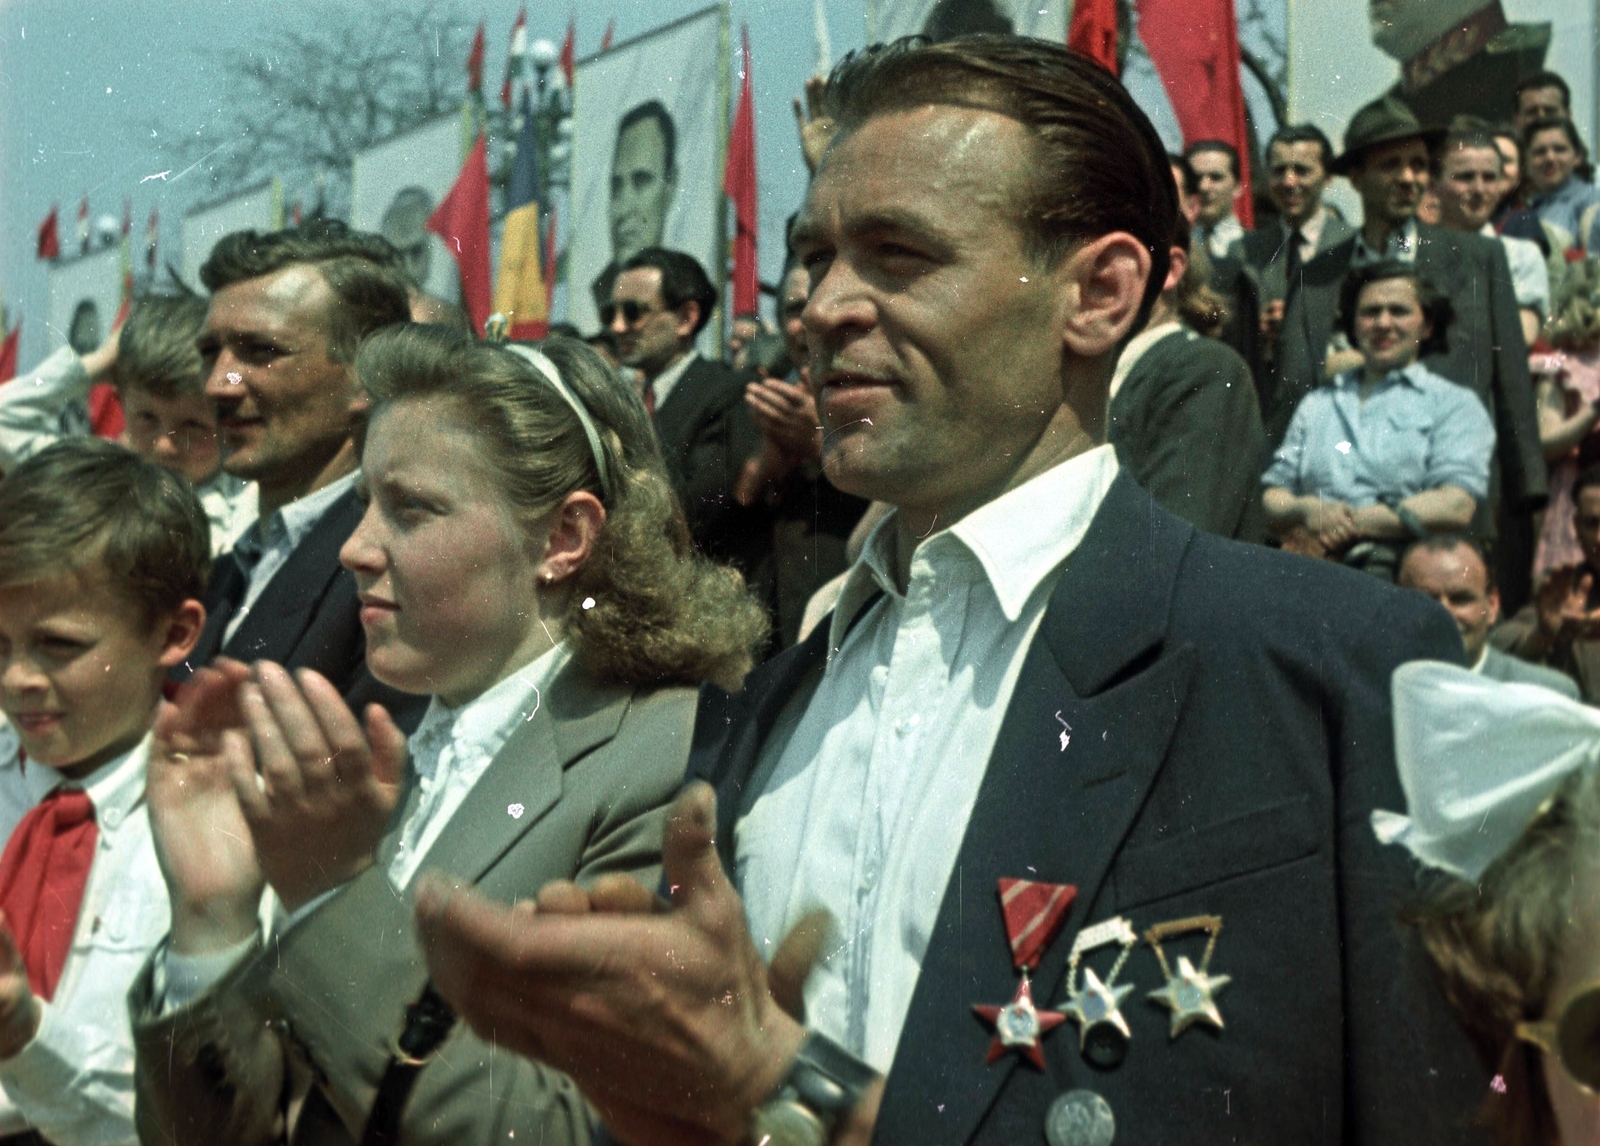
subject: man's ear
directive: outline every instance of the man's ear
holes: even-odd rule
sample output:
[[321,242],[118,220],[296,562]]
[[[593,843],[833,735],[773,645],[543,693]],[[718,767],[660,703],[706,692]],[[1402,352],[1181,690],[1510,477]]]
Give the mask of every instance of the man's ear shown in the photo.
[[1152,268],[1151,252],[1135,236],[1125,232],[1114,232],[1090,241],[1063,259],[1056,273],[1067,303],[1061,322],[1065,349],[1080,358],[1093,359],[1112,352],[1128,334],[1137,318]]
[[192,653],[200,638],[206,619],[206,609],[197,599],[185,599],[161,625],[159,664],[163,667],[171,668],[183,663]]
[[1491,627],[1499,622],[1501,611],[1501,600],[1497,589],[1492,588],[1488,591],[1487,598],[1489,609],[1489,617],[1488,622]]
[[678,307],[676,311],[678,318],[676,333],[678,338],[684,340],[691,340],[694,336],[695,329],[701,318],[700,303],[696,300],[689,300]]

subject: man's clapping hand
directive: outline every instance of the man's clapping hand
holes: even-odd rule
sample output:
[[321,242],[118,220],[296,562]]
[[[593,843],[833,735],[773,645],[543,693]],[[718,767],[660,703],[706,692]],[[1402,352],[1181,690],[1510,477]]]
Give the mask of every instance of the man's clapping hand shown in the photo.
[[0,913],[0,1061],[12,1058],[30,1043],[37,1032],[41,1019],[40,1003],[30,988],[28,972],[5,914]]
[[751,1114],[782,1081],[805,1036],[800,1024],[778,1000],[794,1008],[825,928],[810,917],[781,946],[771,971],[762,963],[745,923],[743,909],[714,849],[715,797],[705,784],[694,784],[675,801],[665,830],[662,861],[672,900],[666,905],[625,877],[599,881],[588,893],[568,882],[547,886],[536,901],[505,908],[428,876],[419,887],[416,910],[435,986],[478,1034],[570,1074],[620,1140],[635,1144],[739,1143],[749,1129]]

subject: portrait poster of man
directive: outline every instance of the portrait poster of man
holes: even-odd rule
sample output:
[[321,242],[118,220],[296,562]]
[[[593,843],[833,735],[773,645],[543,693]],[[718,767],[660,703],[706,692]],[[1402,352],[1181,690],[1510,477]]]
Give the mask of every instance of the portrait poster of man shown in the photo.
[[413,278],[430,295],[451,302],[458,301],[460,290],[457,264],[438,236],[424,229],[428,219],[459,176],[463,162],[460,114],[450,113],[359,152],[352,163],[351,225],[357,229],[376,232],[389,239],[403,254]]
[[48,272],[48,294],[47,351],[52,353],[64,345],[70,345],[80,354],[94,350],[104,341],[121,305],[123,275],[120,243],[81,256],[62,260],[51,265]]
[[926,35],[937,41],[975,32],[1014,33],[1060,42],[1065,39],[1072,7],[1071,0],[874,0],[869,0],[868,34],[881,42],[912,34]]
[[181,225],[182,258],[181,271],[184,280],[192,289],[204,291],[199,279],[199,271],[218,239],[235,231],[249,229],[268,231],[281,229],[284,223],[283,191],[280,180],[273,179],[232,196],[190,209],[183,217]]
[[[1497,121],[1510,118],[1513,87],[1520,77],[1546,69],[1562,74],[1572,88],[1571,112],[1581,135],[1592,143],[1596,137],[1596,49],[1600,18],[1595,5],[1550,0],[1289,0],[1289,119],[1315,122],[1337,143],[1349,119],[1360,106],[1390,90],[1410,105],[1424,124],[1442,126],[1452,114],[1464,112]],[[1351,35],[1353,29],[1367,29],[1367,35]]]
[[620,264],[647,247],[662,246],[687,252],[700,260],[715,283],[723,280],[718,232],[728,101],[727,11],[717,5],[577,62],[574,86],[572,195],[573,225],[569,271],[569,319],[585,332],[599,328],[598,306],[609,298],[611,282]]

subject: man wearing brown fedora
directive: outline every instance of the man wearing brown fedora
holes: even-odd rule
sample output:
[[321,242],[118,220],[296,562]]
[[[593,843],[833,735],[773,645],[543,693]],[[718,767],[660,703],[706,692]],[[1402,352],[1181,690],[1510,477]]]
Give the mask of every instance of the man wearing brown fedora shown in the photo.
[[1480,508],[1477,532],[1498,538],[1496,572],[1503,593],[1518,600],[1527,600],[1531,551],[1526,550],[1532,513],[1542,506],[1546,493],[1546,471],[1538,436],[1537,414],[1511,273],[1502,247],[1492,239],[1420,223],[1415,214],[1428,183],[1430,151],[1446,133],[1423,127],[1409,107],[1390,95],[1361,107],[1346,129],[1344,152],[1334,161],[1333,172],[1347,177],[1363,199],[1363,224],[1356,234],[1305,263],[1299,283],[1289,285],[1289,297],[1263,411],[1270,444],[1280,443],[1298,401],[1333,373],[1359,364],[1358,354],[1335,343],[1339,289],[1348,271],[1387,258],[1415,264],[1421,275],[1452,302],[1455,316],[1447,349],[1423,360],[1431,370],[1476,392],[1494,420],[1497,442],[1489,506]]

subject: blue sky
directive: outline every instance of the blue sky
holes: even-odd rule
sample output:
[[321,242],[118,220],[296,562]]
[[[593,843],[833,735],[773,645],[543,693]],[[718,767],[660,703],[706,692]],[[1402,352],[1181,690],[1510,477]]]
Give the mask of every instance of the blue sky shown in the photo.
[[[308,28],[338,5],[312,0],[6,0],[0,3],[0,289],[12,316],[24,319],[21,363],[26,369],[45,352],[46,273],[34,257],[35,230],[54,202],[61,206],[63,245],[74,241],[77,204],[87,192],[93,215],[121,215],[124,196],[131,196],[136,238],[153,207],[161,211],[163,256],[175,255],[179,220],[186,208],[205,198],[207,187],[199,170],[183,177],[171,150],[178,136],[201,129],[232,98],[225,60],[246,50],[270,27]],[[763,276],[771,281],[781,264],[782,220],[799,202],[805,183],[789,102],[816,64],[811,5],[807,0],[733,0],[733,22],[750,24],[761,190]],[[704,7],[704,0],[631,0],[578,6],[540,4],[528,3],[530,37],[561,41],[570,15],[576,17],[580,55],[597,49],[607,23],[614,18],[620,40]],[[509,30],[520,0],[458,0],[465,24],[488,21],[486,88],[497,89]],[[828,0],[826,9],[836,54],[863,42],[865,0]],[[145,177],[173,168],[167,181]],[[310,196],[309,189],[290,188],[288,194]]]

